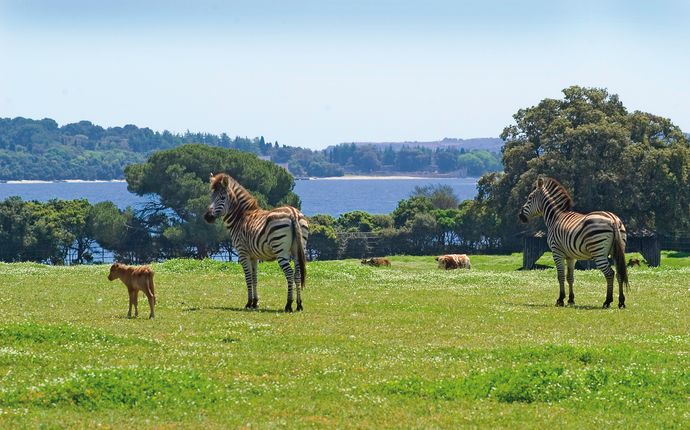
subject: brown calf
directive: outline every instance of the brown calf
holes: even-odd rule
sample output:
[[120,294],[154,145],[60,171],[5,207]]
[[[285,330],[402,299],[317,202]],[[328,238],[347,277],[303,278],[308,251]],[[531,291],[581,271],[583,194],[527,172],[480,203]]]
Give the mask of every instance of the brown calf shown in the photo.
[[154,306],[156,302],[153,279],[154,273],[152,269],[148,266],[130,266],[120,263],[115,263],[111,266],[108,278],[111,281],[119,278],[127,286],[129,294],[129,308],[128,317],[131,318],[132,310],[132,306],[134,306],[135,312],[135,317],[138,316],[138,294],[141,290],[147,297],[150,308],[150,314],[149,319],[154,318]]
[[376,257],[372,257],[374,258],[365,259],[361,260],[361,264],[366,265],[377,266],[389,266],[391,265],[390,261],[386,258]]
[[438,267],[442,269],[448,270],[462,268],[471,269],[471,265],[469,257],[465,254],[450,254],[436,257],[435,259],[438,263]]

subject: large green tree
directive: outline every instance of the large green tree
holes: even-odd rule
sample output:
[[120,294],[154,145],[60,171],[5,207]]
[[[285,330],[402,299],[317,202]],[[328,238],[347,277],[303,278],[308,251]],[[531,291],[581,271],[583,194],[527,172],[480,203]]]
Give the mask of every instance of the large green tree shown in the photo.
[[577,211],[609,210],[617,213],[631,229],[645,228],[668,234],[688,229],[690,220],[690,147],[682,131],[668,119],[640,111],[629,113],[617,95],[611,94],[605,89],[574,86],[563,90],[563,99],[544,99],[537,106],[521,109],[514,115],[515,123],[505,128],[500,137],[505,141],[503,156],[504,174],[486,174],[479,182],[478,208],[487,209],[497,218],[501,237],[506,245],[517,240],[516,232],[521,228],[516,221],[518,208],[523,204],[538,175],[551,176],[563,183],[572,193]]
[[150,224],[162,246],[168,249],[168,256],[193,256],[201,258],[218,251],[228,239],[221,224],[206,224],[202,216],[209,203],[208,182],[210,173],[226,172],[232,176],[254,194],[264,208],[288,204],[299,207],[300,201],[293,192],[294,180],[286,170],[270,162],[259,159],[255,154],[197,144],[191,144],[155,153],[144,163],[130,165],[124,170],[129,190],[139,195],[156,194],[161,204],[148,207]]

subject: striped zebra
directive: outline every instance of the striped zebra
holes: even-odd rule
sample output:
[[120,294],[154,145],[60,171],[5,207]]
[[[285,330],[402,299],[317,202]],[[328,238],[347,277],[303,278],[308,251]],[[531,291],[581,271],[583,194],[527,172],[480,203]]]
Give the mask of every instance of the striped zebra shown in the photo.
[[623,291],[623,285],[629,286],[625,258],[626,232],[624,225],[618,217],[610,212],[599,211],[586,214],[581,214],[571,210],[573,202],[567,190],[557,181],[551,178],[540,177],[535,184],[535,188],[529,195],[519,214],[520,219],[524,224],[531,219],[543,215],[547,230],[547,243],[552,252],[557,269],[560,293],[555,306],[564,306],[565,291],[564,286],[564,263],[567,264],[568,273],[569,295],[568,304],[574,304],[573,282],[575,261],[593,259],[606,278],[607,282],[607,293],[603,307],[608,308],[613,300],[613,284],[614,272],[607,257],[611,255],[615,263],[619,288],[619,308],[625,308],[625,297]]
[[[308,223],[305,216],[298,210],[290,206],[284,206],[268,211],[261,208],[255,198],[241,185],[227,174],[217,174],[210,177],[211,198],[212,202],[204,215],[206,222],[213,223],[218,217],[222,219],[231,236],[232,242],[238,254],[240,263],[244,271],[247,288],[248,300],[245,308],[258,308],[257,277],[257,260],[272,261],[277,260],[287,279],[288,287],[287,302],[284,312],[292,312],[293,294],[293,281],[296,285],[296,293],[297,311],[302,311],[301,288],[305,287],[306,269],[305,247],[308,236]],[[294,271],[289,263],[294,258]]]

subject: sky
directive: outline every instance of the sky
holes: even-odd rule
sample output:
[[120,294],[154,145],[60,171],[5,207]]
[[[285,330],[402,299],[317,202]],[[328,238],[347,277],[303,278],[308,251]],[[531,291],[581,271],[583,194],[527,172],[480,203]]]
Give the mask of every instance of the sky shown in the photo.
[[266,1],[0,0],[0,117],[53,118],[61,125],[86,119],[105,128],[132,124],[160,131],[226,133],[231,136],[264,136],[267,141],[316,149],[347,141],[425,141],[452,138],[497,137],[513,120],[511,115],[546,98],[561,98],[563,88],[573,85],[605,88],[618,95],[626,107],[668,117],[685,131],[690,131],[690,1],[522,1],[362,0]]

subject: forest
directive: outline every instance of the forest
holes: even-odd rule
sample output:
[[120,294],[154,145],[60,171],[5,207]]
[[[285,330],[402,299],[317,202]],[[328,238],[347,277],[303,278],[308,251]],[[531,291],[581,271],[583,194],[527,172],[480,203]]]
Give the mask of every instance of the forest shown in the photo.
[[14,118],[0,118],[0,180],[63,180],[68,179],[99,180],[124,179],[124,168],[129,164],[143,162],[154,152],[178,147],[185,144],[194,143],[251,153],[284,166],[296,177],[317,177],[340,176],[344,174],[398,174],[402,173],[433,174],[445,174],[453,176],[478,176],[486,172],[501,169],[500,156],[496,153],[484,150],[467,151],[452,147],[431,149],[412,143],[393,150],[393,145],[383,148],[372,145],[341,144],[321,150],[317,150],[281,145],[277,142],[267,142],[263,136],[252,138],[189,132],[178,134],[167,131],[160,132],[132,125],[105,128],[86,121],[59,126],[53,119],[36,120],[18,117]]

